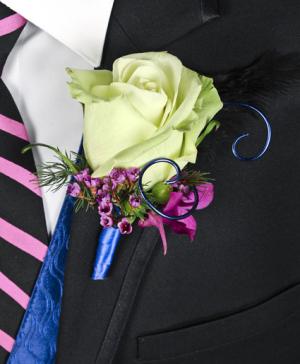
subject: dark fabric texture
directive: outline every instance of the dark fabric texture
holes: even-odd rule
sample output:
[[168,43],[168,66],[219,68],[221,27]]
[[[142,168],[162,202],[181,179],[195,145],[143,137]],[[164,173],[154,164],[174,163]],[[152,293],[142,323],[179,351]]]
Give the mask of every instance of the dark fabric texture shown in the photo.
[[[42,199],[26,188],[0,172],[0,217],[9,223],[26,232],[45,244],[49,243],[47,234],[43,208]],[[28,295],[30,295],[41,266],[41,262],[1,238],[0,239],[0,272],[10,279]],[[4,158],[34,173],[35,169],[32,153],[21,154],[21,149],[29,143],[25,141],[0,130],[0,157]],[[8,296],[1,289],[0,294],[0,329],[15,339],[25,311],[21,306]],[[0,113],[17,121],[22,122],[21,117],[13,100],[8,90],[0,77]],[[0,37],[0,76],[6,59],[23,29],[18,29],[10,34]],[[0,20],[14,13],[0,2]],[[0,346],[0,364],[7,362],[8,353]]]
[[144,47],[146,38],[147,48],[153,50],[160,50],[172,41],[198,27],[219,16],[219,10],[217,0],[187,0],[183,1],[179,0],[158,0],[146,1],[133,0],[129,1],[118,1],[114,7],[114,17],[121,25],[133,44],[140,49]]
[[[298,364],[300,360],[299,336],[300,332],[299,306],[300,260],[300,232],[298,220],[300,215],[299,182],[300,125],[299,86],[295,76],[284,93],[274,93],[262,107],[272,122],[273,136],[270,149],[263,159],[255,162],[240,162],[231,154],[231,143],[241,132],[249,131],[251,136],[241,147],[241,152],[248,153],[259,151],[265,138],[265,131],[261,122],[246,112],[222,113],[217,117],[224,124],[218,132],[210,136],[200,148],[196,167],[204,171],[210,171],[215,180],[215,200],[209,208],[197,213],[198,231],[194,242],[190,243],[186,237],[168,234],[169,247],[167,256],[163,256],[156,232],[145,234],[138,229],[120,243],[111,275],[106,281],[93,282],[90,277],[99,232],[96,213],[80,213],[74,216],[66,273],[57,364],[132,364],[137,363],[178,364],[206,364]],[[247,67],[266,52],[275,50],[280,54],[300,51],[299,41],[300,31],[300,3],[296,0],[251,0],[242,2],[237,0],[219,1],[219,17],[213,10],[214,20],[204,25],[200,17],[201,4],[197,1],[146,1],[116,0],[107,34],[102,67],[110,69],[115,58],[129,53],[153,50],[166,50],[178,56],[186,66],[205,74],[216,75]],[[146,260],[136,260],[136,251],[149,248],[152,244],[153,254]],[[206,0],[205,7],[214,6],[215,1]],[[243,93],[243,101],[250,101],[249,94]],[[229,118],[231,127],[225,123]]]

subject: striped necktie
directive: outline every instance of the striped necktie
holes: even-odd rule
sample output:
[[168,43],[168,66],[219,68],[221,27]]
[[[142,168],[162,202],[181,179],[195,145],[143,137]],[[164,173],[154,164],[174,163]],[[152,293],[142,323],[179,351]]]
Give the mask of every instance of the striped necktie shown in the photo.
[[[34,175],[35,169],[34,161],[31,153],[21,155],[21,149],[29,143],[27,133],[16,106],[8,90],[0,78],[0,364],[5,363],[12,348],[21,322],[28,304],[34,285],[47,251],[48,239],[42,203],[41,192],[36,183]],[[19,36],[25,23],[24,18],[13,12],[0,2],[0,75],[7,57]]]

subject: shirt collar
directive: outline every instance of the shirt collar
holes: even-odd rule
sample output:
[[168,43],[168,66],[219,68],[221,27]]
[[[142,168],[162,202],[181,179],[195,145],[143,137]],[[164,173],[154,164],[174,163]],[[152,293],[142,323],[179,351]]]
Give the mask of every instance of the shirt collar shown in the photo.
[[107,28],[114,0],[41,0],[2,0],[2,2],[31,22],[57,39],[82,57],[94,67],[99,66],[101,59]]

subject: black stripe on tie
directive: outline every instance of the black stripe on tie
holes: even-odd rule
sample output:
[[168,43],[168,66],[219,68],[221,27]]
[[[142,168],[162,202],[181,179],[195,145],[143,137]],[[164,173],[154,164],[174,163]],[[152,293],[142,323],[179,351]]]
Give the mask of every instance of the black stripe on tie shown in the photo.
[[34,193],[10,178],[0,173],[0,200],[1,202],[0,217],[16,226],[20,229],[35,237],[37,239],[46,244],[48,243],[48,238],[45,226],[44,212],[43,208],[42,199]]

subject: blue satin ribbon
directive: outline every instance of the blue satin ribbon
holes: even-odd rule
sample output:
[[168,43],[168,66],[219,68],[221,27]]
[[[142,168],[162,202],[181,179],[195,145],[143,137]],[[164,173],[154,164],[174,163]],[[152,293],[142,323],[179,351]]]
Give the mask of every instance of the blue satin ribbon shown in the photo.
[[[109,228],[104,228],[100,234],[98,244],[94,265],[92,277],[93,280],[102,280],[107,278],[112,261],[121,236],[120,232],[118,228],[111,227]],[[173,184],[180,180],[180,168],[175,161],[165,158],[157,158],[152,160],[144,166],[140,173],[139,180],[139,189],[142,196],[148,207],[154,211],[159,215],[170,220],[180,220],[186,218],[191,215],[196,208],[198,204],[199,199],[197,191],[195,188],[193,189],[195,197],[192,209],[185,214],[178,216],[173,216],[167,215],[155,207],[148,198],[146,193],[144,190],[142,181],[144,173],[152,166],[158,163],[166,163],[172,165],[175,169],[177,176],[165,182],[168,184]]]
[[70,227],[74,204],[74,199],[70,196],[66,196],[56,227],[53,237],[50,243],[49,248],[33,291],[31,297],[28,307],[25,313],[12,351],[6,364],[54,364],[55,362],[57,340],[63,290],[65,262],[68,247]]
[[92,276],[92,280],[102,280],[107,278],[112,261],[121,236],[121,234],[118,228],[111,227],[109,228],[103,228],[99,236],[97,249],[93,271]]

